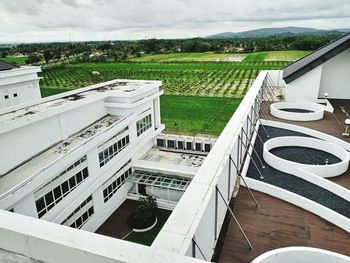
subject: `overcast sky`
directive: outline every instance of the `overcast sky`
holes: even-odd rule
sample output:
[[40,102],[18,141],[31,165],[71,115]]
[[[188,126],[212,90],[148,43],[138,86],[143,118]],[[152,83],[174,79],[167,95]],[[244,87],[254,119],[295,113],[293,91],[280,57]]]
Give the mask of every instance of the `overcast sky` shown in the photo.
[[76,0],[0,0],[0,42],[36,42],[94,40],[126,39],[163,38],[179,38],[198,37],[229,31],[236,32],[265,27],[303,26],[323,29],[350,28],[350,0],[230,0]]

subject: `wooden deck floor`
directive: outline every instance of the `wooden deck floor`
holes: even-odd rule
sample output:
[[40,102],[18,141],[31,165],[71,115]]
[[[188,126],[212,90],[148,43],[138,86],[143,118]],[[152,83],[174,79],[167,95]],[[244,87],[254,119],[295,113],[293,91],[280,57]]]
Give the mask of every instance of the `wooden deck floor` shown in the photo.
[[336,252],[350,256],[350,234],[309,212],[305,210],[278,199],[265,194],[254,191],[253,192],[262,208],[256,208],[248,192],[245,188],[241,187],[235,202],[234,212],[255,249],[250,250],[234,221],[231,219],[220,255],[219,263],[243,263],[250,262],[259,255],[273,249],[290,246],[305,246],[321,248]]

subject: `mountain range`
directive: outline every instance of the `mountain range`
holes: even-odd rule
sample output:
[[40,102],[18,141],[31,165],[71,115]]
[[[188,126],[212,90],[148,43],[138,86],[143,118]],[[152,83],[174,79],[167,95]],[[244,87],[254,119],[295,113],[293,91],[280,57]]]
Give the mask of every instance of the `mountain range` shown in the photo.
[[236,38],[259,38],[275,36],[281,36],[304,35],[323,35],[347,33],[350,32],[350,29],[341,29],[325,30],[303,27],[284,27],[282,28],[264,28],[247,31],[239,32],[226,32],[212,35],[205,37],[208,38],[213,39]]

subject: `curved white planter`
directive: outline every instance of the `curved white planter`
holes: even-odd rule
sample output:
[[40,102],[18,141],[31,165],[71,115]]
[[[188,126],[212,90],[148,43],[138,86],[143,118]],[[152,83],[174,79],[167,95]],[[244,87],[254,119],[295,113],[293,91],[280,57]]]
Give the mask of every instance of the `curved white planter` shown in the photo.
[[316,248],[306,247],[285,247],[287,248],[282,248],[269,251],[261,255],[252,261],[252,263],[281,263],[279,262],[288,263],[307,263],[311,262],[326,263],[332,262],[333,263],[350,263],[350,257],[340,254],[325,250]]
[[136,232],[145,232],[149,231],[154,228],[157,224],[157,216],[156,219],[154,223],[149,227],[148,228],[140,229],[134,228],[133,231]]
[[[298,168],[312,173],[325,178],[337,176],[342,174],[346,172],[348,168],[349,164],[350,154],[343,148],[333,143],[313,138],[296,136],[285,136],[274,138],[269,140],[264,143],[263,152],[263,158],[268,164],[274,168],[287,173],[291,173],[295,168]],[[281,158],[271,153],[270,151],[275,148],[284,147],[290,147],[288,146],[297,147],[304,147],[311,148],[327,152],[339,158],[341,162],[333,164],[323,165],[314,165],[298,163]]]
[[[290,203],[294,205],[302,208],[310,212],[315,214],[329,222],[350,233],[350,219],[316,202],[297,194],[276,186],[260,181],[247,177],[244,179],[251,189],[268,194],[269,195]],[[325,181],[330,181],[323,178],[318,177]]]
[[[278,118],[295,121],[313,121],[322,119],[324,115],[324,108],[323,106],[313,102],[277,102],[279,103],[274,103],[270,105],[270,109],[271,115],[272,115]],[[291,112],[283,110],[281,109],[298,109],[311,111],[312,112],[305,113]]]

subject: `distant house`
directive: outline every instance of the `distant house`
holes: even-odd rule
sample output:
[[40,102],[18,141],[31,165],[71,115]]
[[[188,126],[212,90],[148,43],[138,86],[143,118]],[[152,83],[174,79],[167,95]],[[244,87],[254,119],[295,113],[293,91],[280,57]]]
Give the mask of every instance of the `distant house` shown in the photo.
[[322,47],[303,58],[284,68],[283,73],[283,78],[286,83],[286,100],[291,101],[304,100],[315,101],[319,98],[324,98],[324,94],[327,93],[329,98],[340,99],[350,99],[349,82],[350,84],[350,34],[348,34]]
[[14,57],[23,57],[24,55],[24,54],[20,52],[16,52],[11,56]]

